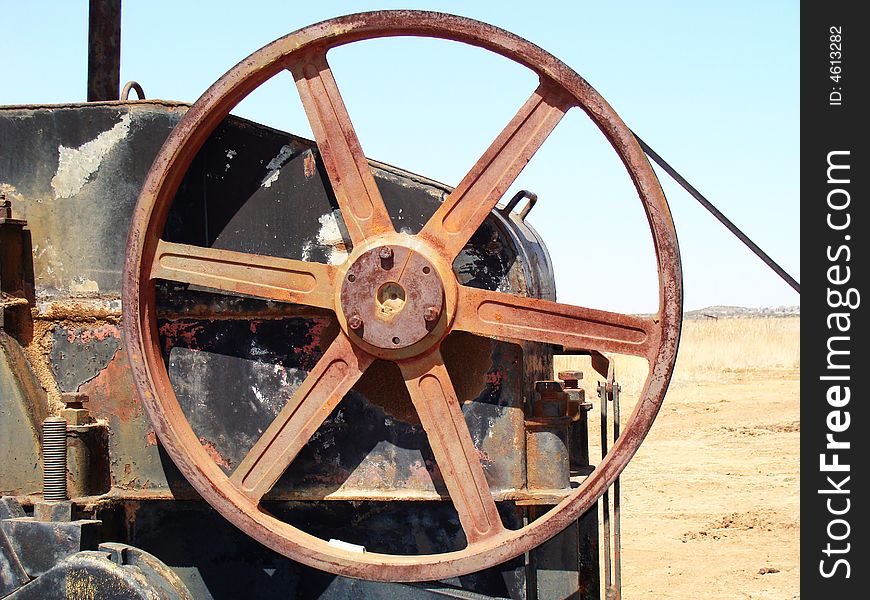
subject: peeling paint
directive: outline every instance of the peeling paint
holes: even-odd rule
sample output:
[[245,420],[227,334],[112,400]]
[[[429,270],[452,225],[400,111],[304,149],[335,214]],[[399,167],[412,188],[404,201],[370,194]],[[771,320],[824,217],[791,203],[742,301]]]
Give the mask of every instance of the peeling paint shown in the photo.
[[325,214],[318,219],[321,225],[321,227],[317,234],[317,242],[322,245],[330,247],[330,253],[328,257],[328,264],[337,265],[344,263],[348,256],[347,246],[338,224],[338,220],[335,212]]
[[71,293],[97,293],[100,291],[97,282],[82,276],[76,276],[70,281],[69,288]]
[[303,168],[304,174],[306,178],[310,178],[314,177],[317,173],[316,161],[313,152],[309,150],[305,154],[303,161]]
[[69,198],[77,194],[99,168],[105,156],[128,134],[132,116],[128,113],[121,116],[120,121],[109,130],[100,134],[94,139],[76,148],[69,148],[62,145],[58,147],[59,156],[57,174],[51,179],[51,185],[56,199]]
[[16,188],[11,184],[3,182],[0,182],[0,194],[4,195],[9,199],[14,201],[21,197],[18,193]]
[[266,168],[267,172],[261,183],[261,187],[269,188],[279,177],[281,167],[291,159],[295,150],[289,145],[283,145],[278,154],[267,164]]

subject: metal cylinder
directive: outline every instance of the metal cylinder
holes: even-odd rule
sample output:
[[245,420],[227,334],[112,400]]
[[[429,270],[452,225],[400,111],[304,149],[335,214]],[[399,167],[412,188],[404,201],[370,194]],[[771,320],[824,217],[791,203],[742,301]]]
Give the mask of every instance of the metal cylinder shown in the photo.
[[49,417],[43,422],[42,433],[43,477],[43,496],[45,501],[62,501],[67,500],[67,421],[61,417]]
[[527,416],[525,421],[526,443],[527,488],[531,490],[545,490],[566,489],[570,487],[569,457],[567,444],[570,419],[567,415],[568,405],[568,397],[559,381],[544,380],[535,382],[537,398],[532,405],[531,415]]
[[568,489],[570,485],[569,459],[567,443],[567,434],[570,417],[547,417],[527,419],[525,422],[526,432],[527,470],[527,486],[529,490],[555,490]]

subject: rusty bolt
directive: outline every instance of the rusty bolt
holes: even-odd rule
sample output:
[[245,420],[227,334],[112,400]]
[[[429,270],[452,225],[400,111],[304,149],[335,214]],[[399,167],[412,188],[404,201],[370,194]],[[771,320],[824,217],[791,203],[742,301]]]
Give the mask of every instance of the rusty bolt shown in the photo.
[[361,328],[363,324],[362,318],[358,315],[354,314],[348,318],[348,324],[349,328],[353,330],[357,330]]
[[427,306],[424,310],[423,317],[426,322],[432,322],[436,320],[439,316],[440,312],[437,307],[433,306]]
[[88,409],[84,407],[84,403],[88,402],[89,398],[87,394],[78,392],[61,393],[61,399],[64,403],[65,407],[62,411],[62,415],[67,421],[69,425],[77,426],[85,425],[94,421],[89,413]]
[[583,379],[583,371],[572,371],[562,371],[558,373],[558,378],[564,382],[564,387],[567,389],[575,389],[579,387],[578,381]]
[[66,408],[82,408],[84,403],[88,402],[89,398],[88,394],[81,392],[65,392],[61,394],[61,399]]
[[393,252],[391,248],[386,246],[380,248],[379,253],[379,257],[384,260],[390,260],[393,256]]

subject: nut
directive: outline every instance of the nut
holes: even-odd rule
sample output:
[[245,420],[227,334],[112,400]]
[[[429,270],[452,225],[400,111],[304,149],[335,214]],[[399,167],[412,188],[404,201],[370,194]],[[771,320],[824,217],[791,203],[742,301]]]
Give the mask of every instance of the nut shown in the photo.
[[424,310],[423,317],[426,322],[432,322],[436,320],[439,316],[440,312],[437,307],[433,306],[427,306]]
[[363,324],[363,322],[360,316],[356,314],[349,317],[347,322],[348,326],[351,330],[357,330],[361,328]]
[[70,426],[79,426],[91,423],[93,419],[86,408],[66,408],[61,411],[63,416],[67,421]]
[[564,387],[567,389],[577,389],[579,386],[579,380],[583,379],[583,371],[568,370],[558,372],[558,378],[564,382]]

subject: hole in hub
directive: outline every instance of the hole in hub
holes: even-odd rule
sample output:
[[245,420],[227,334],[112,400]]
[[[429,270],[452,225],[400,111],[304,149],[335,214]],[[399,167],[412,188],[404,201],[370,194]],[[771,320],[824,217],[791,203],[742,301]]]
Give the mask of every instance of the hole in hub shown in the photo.
[[404,308],[406,298],[404,288],[399,284],[395,282],[386,282],[378,290],[376,294],[377,313],[379,317],[385,320],[390,320]]

